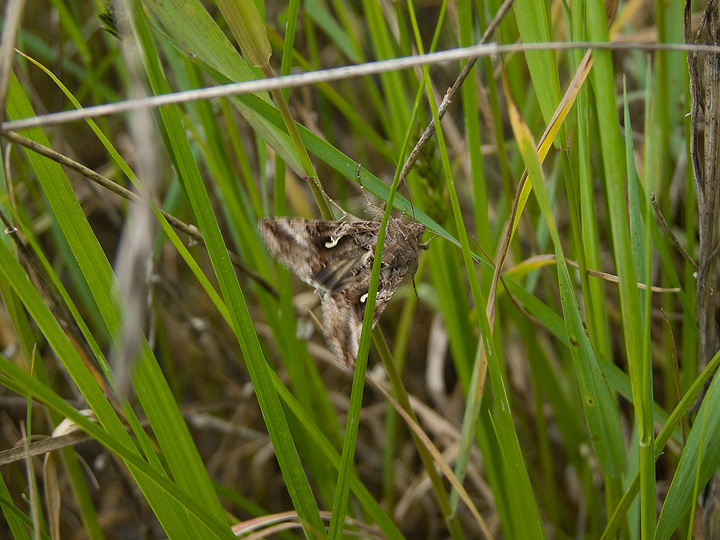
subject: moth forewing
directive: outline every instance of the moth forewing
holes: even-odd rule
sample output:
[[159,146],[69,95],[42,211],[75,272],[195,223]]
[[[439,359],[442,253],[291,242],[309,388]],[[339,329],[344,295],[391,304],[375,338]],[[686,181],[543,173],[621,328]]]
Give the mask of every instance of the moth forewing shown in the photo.
[[315,286],[312,277],[317,269],[312,266],[312,261],[318,257],[317,249],[312,237],[308,234],[304,219],[266,219],[258,221],[258,232],[273,257],[279,261],[282,265],[296,273],[302,280],[311,285]]
[[365,304],[348,298],[344,291],[334,295],[329,295],[322,301],[323,325],[323,332],[330,349],[334,353],[340,364],[346,367],[351,367],[355,362],[357,357]]
[[[307,283],[313,286],[321,296],[323,316],[323,331],[327,342],[342,364],[352,366],[356,359],[380,223],[376,221],[325,221],[294,218],[261,219],[258,224],[258,231],[273,257]],[[418,267],[418,251],[427,247],[419,241],[426,228],[420,223],[404,224],[399,218],[390,218],[386,232],[373,323],[373,328],[390,299],[406,275],[413,276]]]

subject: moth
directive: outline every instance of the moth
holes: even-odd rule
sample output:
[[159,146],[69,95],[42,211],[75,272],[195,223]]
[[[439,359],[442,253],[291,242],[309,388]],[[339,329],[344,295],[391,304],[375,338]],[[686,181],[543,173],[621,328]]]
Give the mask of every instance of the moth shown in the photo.
[[[356,361],[375,251],[380,225],[380,221],[328,221],[293,218],[260,219],[257,230],[273,257],[307,283],[315,288],[321,299],[323,318],[323,332],[330,348],[342,365],[350,368]],[[421,223],[404,224],[399,218],[391,218],[386,230],[373,323],[374,327],[391,298],[406,275],[413,276],[417,269],[419,251],[429,246],[419,240],[427,228]]]

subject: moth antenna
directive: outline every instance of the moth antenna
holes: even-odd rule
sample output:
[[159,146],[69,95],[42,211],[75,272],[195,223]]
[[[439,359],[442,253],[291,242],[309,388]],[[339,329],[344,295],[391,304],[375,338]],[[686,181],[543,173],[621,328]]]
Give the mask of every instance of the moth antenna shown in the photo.
[[361,168],[361,164],[359,163],[358,163],[357,174],[357,180],[364,198],[365,198],[366,202],[368,206],[373,206],[368,197],[362,181],[360,175]]
[[340,218],[336,221],[338,221],[351,214],[347,212],[328,195],[325,191],[321,183],[314,176],[310,176],[305,178],[307,180],[311,180],[318,188],[331,204],[337,208],[342,214]]
[[361,189],[361,191],[366,201],[367,207],[367,212],[371,215],[373,219],[377,220],[381,220],[383,215],[384,207],[380,207],[374,204],[370,201],[368,197],[360,176],[361,164],[358,164],[357,175],[357,179]]
[[408,197],[411,206],[413,221],[417,221],[415,213],[414,205],[410,188],[406,178],[403,178],[403,181],[407,187]]
[[[408,196],[412,211],[412,217],[414,221],[417,221],[414,208],[414,205],[411,192],[405,176],[400,180],[406,185]],[[359,163],[358,167],[357,174],[358,181],[363,191],[363,195],[364,195],[367,203],[372,206],[366,195],[364,187],[360,178],[360,169],[361,167]],[[403,210],[402,215],[406,214],[406,210]]]

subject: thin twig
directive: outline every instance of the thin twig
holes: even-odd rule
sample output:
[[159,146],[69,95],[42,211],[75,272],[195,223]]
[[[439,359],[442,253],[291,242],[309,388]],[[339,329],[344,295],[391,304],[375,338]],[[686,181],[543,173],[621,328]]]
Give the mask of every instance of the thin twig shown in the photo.
[[[147,204],[144,200],[137,194],[119,185],[108,178],[77,162],[60,153],[23,136],[15,132],[2,133],[4,138],[21,145],[75,171],[101,186],[135,204]],[[264,277],[248,266],[233,251],[228,251],[232,263],[243,273],[255,281],[274,297],[278,299],[278,292]],[[202,234],[194,225],[187,224],[166,211],[159,209],[161,213],[174,228],[186,234],[199,243],[205,244]]]
[[[479,56],[470,57],[453,84],[448,90],[443,99],[437,111],[438,118],[442,120],[450,104],[473,68]],[[400,178],[401,183],[407,176],[417,160],[422,150],[435,132],[435,124],[434,119],[432,119],[406,160],[401,171]],[[496,14],[478,43],[477,47],[485,45],[493,36],[500,23],[510,10],[514,0],[505,0]]]
[[157,108],[165,105],[186,103],[201,100],[262,92],[270,90],[308,86],[323,82],[337,81],[411,68],[424,65],[518,52],[549,50],[624,50],[693,52],[717,52],[720,47],[696,44],[647,43],[629,42],[540,42],[503,45],[490,43],[426,54],[421,56],[405,57],[292,75],[215,86],[203,89],[183,91],[73,110],[47,114],[0,124],[0,133],[35,127],[54,125],[121,113],[144,108]]
[[693,259],[670,228],[657,204],[656,198],[654,193],[651,193],[651,203],[657,220],[662,229],[666,233],[682,256],[691,264],[694,269],[698,271],[698,265]]
[[64,435],[49,437],[44,439],[20,446],[0,451],[0,466],[15,462],[28,457],[33,457],[45,454],[49,452],[78,444],[92,439],[93,438],[83,431],[76,431]]
[[[587,268],[586,271],[588,275],[613,283],[619,283],[619,277],[613,274]],[[675,287],[671,288],[650,285],[650,290],[655,293],[661,293],[665,294],[678,293],[683,289]],[[578,269],[580,268],[579,264],[575,261],[566,258],[567,265]],[[636,287],[640,290],[647,290],[647,285],[640,282],[636,282]],[[553,254],[552,257],[556,257]]]

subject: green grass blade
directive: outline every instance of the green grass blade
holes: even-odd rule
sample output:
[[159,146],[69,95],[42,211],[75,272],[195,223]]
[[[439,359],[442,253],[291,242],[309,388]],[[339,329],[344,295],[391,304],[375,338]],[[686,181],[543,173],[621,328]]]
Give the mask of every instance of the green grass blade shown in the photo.
[[[557,66],[556,52],[550,50],[543,51],[530,51],[526,53],[527,64],[533,83],[533,88],[541,109],[545,123],[549,125],[561,96]],[[529,0],[515,0],[513,9],[522,41],[526,43],[531,43],[551,41],[549,3]],[[565,131],[563,127],[558,134],[558,141],[565,141]]]
[[720,376],[716,374],[702,403],[683,451],[658,520],[654,540],[668,540],[687,513],[697,494],[696,480],[701,491],[715,472],[720,463],[720,415],[714,414],[720,406]]
[[535,150],[535,145],[517,114],[512,112],[517,110],[511,107],[511,117],[516,138],[528,169],[528,175],[548,228],[555,250],[561,299],[570,348],[582,396],[582,401],[591,436],[591,440],[601,466],[608,475],[617,476],[625,469],[626,463],[625,451],[617,405],[586,331],[582,320],[550,205],[538,156]]
[[[654,438],[652,414],[651,360],[644,355],[643,340],[645,333],[643,329],[640,300],[627,220],[628,213],[625,196],[626,189],[623,150],[615,103],[616,98],[611,75],[613,71],[611,55],[600,51],[593,51],[594,66],[591,75],[595,93],[612,240],[619,282],[620,304],[623,321],[623,330],[635,405],[635,420],[638,424],[641,472],[641,528],[643,539],[652,536],[656,522],[654,448]],[[588,38],[605,42],[608,38],[604,3],[594,0],[587,3]]]
[[[186,136],[175,106],[161,110],[161,115],[171,148],[171,155],[175,156],[177,169],[199,227],[202,232],[223,296],[229,309],[234,331],[242,348],[271,439],[291,497],[306,527],[318,533],[324,529],[315,500],[301,464],[276,392],[269,377],[269,369],[262,351],[242,292],[234,272],[207,192],[192,155]],[[146,53],[148,74],[154,90],[160,94],[169,90],[161,70],[144,20],[137,19],[137,29]]]
[[[200,3],[195,0],[185,1],[181,11],[173,4],[154,0],[145,3],[165,27],[180,48],[224,77],[223,83],[228,80],[235,82],[251,80],[256,78],[253,72]],[[303,170],[299,157],[292,151],[293,146],[287,133],[270,125],[247,108],[244,97],[230,99],[238,107],[256,131],[283,159],[295,171],[302,176]],[[262,96],[262,100],[268,101],[267,96]],[[188,24],[188,20],[192,20],[194,24]]]

